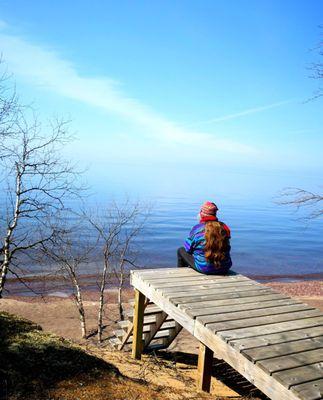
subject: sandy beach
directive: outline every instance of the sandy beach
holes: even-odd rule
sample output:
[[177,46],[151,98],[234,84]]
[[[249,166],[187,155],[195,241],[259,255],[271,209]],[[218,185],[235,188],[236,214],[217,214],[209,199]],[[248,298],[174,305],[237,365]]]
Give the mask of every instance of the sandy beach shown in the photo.
[[[107,304],[105,310],[105,318],[104,345],[97,348],[95,335],[86,340],[81,339],[78,315],[75,305],[70,297],[61,297],[62,293],[52,296],[41,297],[19,296],[10,296],[0,300],[0,310],[15,314],[33,321],[42,326],[43,330],[71,340],[75,343],[84,347],[89,351],[116,365],[124,375],[133,378],[137,378],[143,374],[148,382],[159,385],[162,379],[164,387],[185,390],[189,388],[194,391],[196,368],[196,356],[198,348],[198,342],[184,330],[166,352],[161,352],[158,358],[154,356],[144,356],[143,362],[136,362],[130,359],[130,353],[114,351],[108,346],[108,340],[112,335],[118,319],[118,314],[116,304],[116,289],[110,287],[107,291]],[[256,390],[243,378],[222,362],[214,369],[218,371],[212,379],[212,395],[235,397],[246,396],[252,393],[257,398],[265,398],[260,392]],[[275,290],[299,299],[308,304],[323,310],[323,281],[302,281],[289,283],[277,282],[265,283]],[[97,313],[97,292],[87,291],[84,296],[88,333],[95,332]],[[124,290],[124,302],[126,311],[131,307],[127,302],[133,298],[133,291],[130,287]]]

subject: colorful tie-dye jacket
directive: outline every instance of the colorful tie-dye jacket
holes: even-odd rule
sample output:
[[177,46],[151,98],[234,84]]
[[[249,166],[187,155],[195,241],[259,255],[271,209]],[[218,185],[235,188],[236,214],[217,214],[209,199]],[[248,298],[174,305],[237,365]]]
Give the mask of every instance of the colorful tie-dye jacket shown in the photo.
[[[193,255],[196,269],[201,272],[205,274],[224,274],[229,270],[232,265],[230,254],[230,245],[229,245],[225,258],[221,263],[220,267],[216,267],[212,264],[207,261],[205,257],[204,249],[205,245],[205,223],[203,222],[194,226],[184,244],[185,249],[188,253]],[[230,230],[226,224],[221,223],[223,227],[227,233],[230,239]]]

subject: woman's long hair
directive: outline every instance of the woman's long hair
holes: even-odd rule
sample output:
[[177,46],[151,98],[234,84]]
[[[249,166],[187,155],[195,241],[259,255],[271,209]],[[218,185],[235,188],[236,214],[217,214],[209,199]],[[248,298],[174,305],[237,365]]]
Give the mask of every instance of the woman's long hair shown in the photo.
[[213,263],[216,267],[220,267],[220,263],[225,259],[229,246],[229,238],[227,233],[219,221],[208,221],[205,225],[205,238],[206,242],[204,250],[205,250],[205,257],[209,263]]

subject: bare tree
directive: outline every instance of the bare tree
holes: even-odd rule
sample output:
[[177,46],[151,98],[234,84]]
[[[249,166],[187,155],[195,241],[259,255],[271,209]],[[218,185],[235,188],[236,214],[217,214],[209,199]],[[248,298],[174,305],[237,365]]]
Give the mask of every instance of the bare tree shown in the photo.
[[1,211],[4,211],[0,220],[0,236],[2,244],[0,248],[0,298],[2,297],[8,272],[18,276],[22,256],[30,256],[44,244],[55,236],[59,234],[57,227],[50,222],[55,214],[63,210],[67,200],[78,193],[77,183],[77,174],[73,166],[61,157],[61,153],[70,138],[67,132],[67,121],[56,121],[48,127],[49,133],[44,134],[41,124],[34,118],[21,117],[15,124],[14,134],[1,141],[0,153],[6,155],[0,159],[0,171],[4,188],[3,193]]
[[127,273],[125,270],[125,265],[127,261],[125,257],[127,250],[128,245],[125,243],[123,248],[120,253],[119,263],[113,269],[114,275],[118,283],[118,299],[117,297],[119,316],[120,320],[124,320],[124,313],[122,297],[123,290],[125,281],[127,278]]
[[[301,207],[305,206],[312,209],[309,214],[307,218],[315,218],[323,216],[323,209],[321,206],[323,199],[323,194],[318,193],[314,193],[301,188],[297,188],[285,188],[282,192],[280,201],[278,202],[279,204],[295,206],[298,210]],[[316,61],[318,62],[313,62],[309,68],[312,73],[311,78],[319,80],[323,79],[323,65],[322,61]],[[323,42],[322,37],[315,49],[317,51],[320,58],[321,59],[323,55]],[[319,99],[323,94],[323,88],[319,86],[314,95],[310,100]],[[323,26],[320,26],[321,32],[321,38],[323,34]]]
[[117,248],[116,261],[114,262],[113,269],[114,275],[118,283],[118,300],[117,298],[119,315],[120,320],[124,320],[124,313],[122,297],[125,282],[129,276],[129,272],[126,268],[126,264],[136,267],[136,253],[133,248],[135,239],[142,231],[148,215],[143,215],[138,204],[137,204],[132,211],[134,212],[129,215],[129,220],[125,228],[121,230],[117,238],[119,244]]
[[[22,107],[19,105],[18,100],[15,89],[11,83],[10,77],[6,70],[2,70],[0,74],[0,141],[9,136],[13,135],[16,131],[16,126],[21,116]],[[6,155],[0,153],[0,159]],[[0,58],[0,66],[3,65],[1,57]]]
[[98,343],[102,343],[103,323],[103,315],[106,302],[105,290],[107,286],[109,277],[113,274],[118,277],[118,296],[119,310],[123,316],[122,301],[122,290],[125,279],[125,264],[131,262],[129,255],[135,238],[143,227],[143,221],[139,222],[142,216],[142,212],[139,204],[131,205],[128,201],[121,207],[114,203],[105,212],[94,217],[85,213],[84,215],[99,235],[99,243],[101,244],[102,252],[103,265],[100,278],[98,283],[99,287],[98,327]]
[[[87,329],[86,318],[80,279],[81,269],[89,265],[92,251],[95,247],[95,243],[91,244],[80,240],[80,233],[84,229],[81,222],[75,223],[71,227],[68,216],[64,222],[65,228],[60,228],[60,235],[56,236],[46,243],[42,243],[42,252],[46,257],[54,262],[54,270],[56,274],[67,282],[72,289],[72,297],[78,311],[82,338],[87,338]],[[60,225],[63,223],[60,220]]]

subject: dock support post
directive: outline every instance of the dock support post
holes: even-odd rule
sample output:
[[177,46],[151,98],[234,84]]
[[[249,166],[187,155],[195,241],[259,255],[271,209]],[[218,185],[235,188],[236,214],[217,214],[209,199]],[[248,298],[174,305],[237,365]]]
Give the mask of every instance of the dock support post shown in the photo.
[[200,343],[198,361],[198,379],[197,386],[198,384],[198,389],[206,392],[210,392],[211,382],[212,365],[213,359],[213,351],[201,342]]
[[133,323],[133,333],[132,354],[132,358],[139,360],[141,359],[141,355],[143,350],[143,342],[142,338],[143,332],[143,323],[145,303],[145,297],[140,291],[136,289],[135,292],[134,316]]

